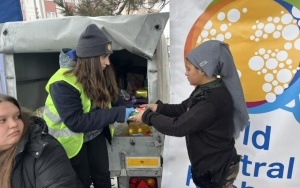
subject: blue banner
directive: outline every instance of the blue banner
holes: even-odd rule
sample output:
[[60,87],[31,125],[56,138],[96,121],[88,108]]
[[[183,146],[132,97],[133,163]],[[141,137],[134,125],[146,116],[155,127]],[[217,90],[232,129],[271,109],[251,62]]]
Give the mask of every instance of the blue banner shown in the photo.
[[22,15],[22,11],[21,7],[20,0],[2,0],[0,3],[0,23],[2,23],[12,21],[22,21],[23,19]]

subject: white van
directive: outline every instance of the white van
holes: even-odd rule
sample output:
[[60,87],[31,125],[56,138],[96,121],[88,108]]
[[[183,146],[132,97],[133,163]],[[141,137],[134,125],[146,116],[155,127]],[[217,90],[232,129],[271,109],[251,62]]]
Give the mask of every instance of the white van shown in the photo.
[[[169,62],[167,44],[163,34],[164,29],[169,18],[169,13],[156,13],[154,14],[95,17],[69,17],[31,21],[9,22],[0,25],[0,92],[16,97],[20,102],[22,106],[35,110],[43,106],[46,98],[45,86],[48,80],[59,67],[59,54],[62,48],[75,48],[80,34],[89,24],[94,23],[106,33],[112,41],[114,52],[111,56],[111,64],[115,67],[118,84],[121,90],[126,94],[130,85],[129,81],[137,77],[142,84],[141,89],[135,91],[129,100],[136,103],[140,100],[144,102],[152,103],[159,99],[165,102],[169,102]],[[108,149],[110,160],[110,166],[113,188],[131,188],[147,186],[151,188],[160,188],[162,173],[162,153],[164,141],[164,136],[151,127],[150,134],[129,134],[127,124],[119,126],[123,128],[120,132],[117,128],[111,144]]]

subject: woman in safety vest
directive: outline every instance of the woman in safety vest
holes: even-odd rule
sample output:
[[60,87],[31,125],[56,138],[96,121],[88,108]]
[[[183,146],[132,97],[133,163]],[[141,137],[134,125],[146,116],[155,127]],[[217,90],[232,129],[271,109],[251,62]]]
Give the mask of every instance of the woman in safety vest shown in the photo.
[[[133,110],[132,106],[116,106],[119,96],[119,91],[113,70],[110,64],[109,56],[113,53],[112,48],[112,43],[107,37],[95,24],[90,24],[82,33],[78,41],[76,50],[70,50],[63,49],[60,56],[60,63],[61,67],[50,79],[46,86],[46,90],[48,93],[43,116],[49,128],[49,133],[58,139],[65,149],[71,161],[73,167],[82,182],[84,188],[89,188],[92,182],[95,188],[111,188],[109,166],[106,139],[110,142],[110,133],[107,126],[115,122],[123,122],[127,121],[128,117]],[[76,60],[71,67],[66,66],[68,62],[72,62],[72,58]]]

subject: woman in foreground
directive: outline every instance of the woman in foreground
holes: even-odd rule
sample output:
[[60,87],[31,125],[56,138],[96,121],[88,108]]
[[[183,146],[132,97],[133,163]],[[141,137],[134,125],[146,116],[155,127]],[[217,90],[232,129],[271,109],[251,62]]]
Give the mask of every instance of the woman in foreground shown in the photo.
[[0,182],[1,188],[58,188],[72,188],[80,187],[76,185],[76,174],[73,169],[64,149],[56,139],[47,133],[47,127],[44,121],[40,118],[33,116],[27,111],[25,112],[20,106],[16,99],[6,95],[0,94]]

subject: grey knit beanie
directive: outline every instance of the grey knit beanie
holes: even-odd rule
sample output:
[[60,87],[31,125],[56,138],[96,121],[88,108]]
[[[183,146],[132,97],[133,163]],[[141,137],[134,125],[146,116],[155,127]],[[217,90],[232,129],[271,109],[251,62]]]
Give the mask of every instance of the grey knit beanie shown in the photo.
[[88,57],[92,57],[101,56],[113,53],[112,48],[112,43],[106,36],[95,24],[91,24],[84,30],[80,36],[77,44],[76,53],[78,57],[84,57],[82,58]]

